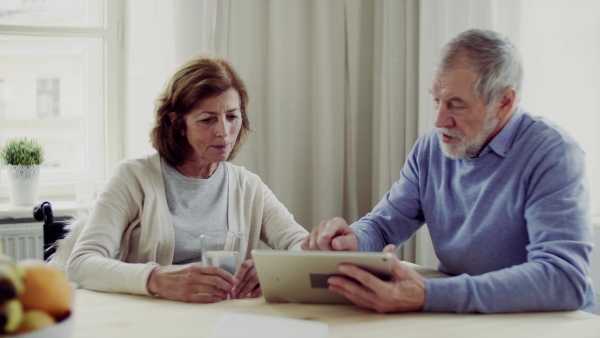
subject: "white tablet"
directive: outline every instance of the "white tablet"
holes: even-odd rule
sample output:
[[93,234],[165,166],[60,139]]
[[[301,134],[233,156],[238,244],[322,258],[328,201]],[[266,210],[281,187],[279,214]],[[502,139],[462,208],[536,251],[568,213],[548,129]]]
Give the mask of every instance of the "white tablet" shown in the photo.
[[342,252],[320,251],[285,251],[256,249],[251,251],[265,301],[272,302],[311,303],[344,304],[351,304],[348,299],[329,290],[327,280],[330,275],[339,275],[338,268],[341,263],[350,263],[358,266],[376,275],[382,279],[387,280],[391,274],[393,255],[389,253],[379,252]]

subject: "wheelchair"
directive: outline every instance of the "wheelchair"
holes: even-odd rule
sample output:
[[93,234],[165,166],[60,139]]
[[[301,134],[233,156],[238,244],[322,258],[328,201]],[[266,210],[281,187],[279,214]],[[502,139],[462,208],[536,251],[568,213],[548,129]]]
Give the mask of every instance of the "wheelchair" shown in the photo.
[[44,260],[47,261],[56,250],[55,243],[66,235],[66,227],[69,223],[65,221],[55,221],[53,214],[52,207],[50,202],[45,201],[33,207],[33,215],[35,220],[43,221],[43,252]]

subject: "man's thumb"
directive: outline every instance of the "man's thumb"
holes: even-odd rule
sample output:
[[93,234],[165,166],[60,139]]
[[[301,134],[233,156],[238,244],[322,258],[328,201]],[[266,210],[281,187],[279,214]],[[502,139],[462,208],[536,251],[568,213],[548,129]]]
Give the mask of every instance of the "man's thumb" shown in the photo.
[[384,246],[383,252],[395,254],[396,246],[393,244],[388,244],[385,248]]

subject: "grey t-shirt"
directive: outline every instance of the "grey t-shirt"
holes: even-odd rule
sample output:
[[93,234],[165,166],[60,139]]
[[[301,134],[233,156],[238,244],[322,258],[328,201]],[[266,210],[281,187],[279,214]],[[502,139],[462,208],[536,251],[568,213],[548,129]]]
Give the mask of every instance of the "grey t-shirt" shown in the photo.
[[190,178],[183,175],[165,161],[161,159],[167,202],[173,221],[175,240],[175,247],[173,264],[183,264],[201,261],[200,242],[200,234],[207,232],[228,230],[227,212],[228,208],[227,169],[225,165],[219,163],[213,175],[207,179]]

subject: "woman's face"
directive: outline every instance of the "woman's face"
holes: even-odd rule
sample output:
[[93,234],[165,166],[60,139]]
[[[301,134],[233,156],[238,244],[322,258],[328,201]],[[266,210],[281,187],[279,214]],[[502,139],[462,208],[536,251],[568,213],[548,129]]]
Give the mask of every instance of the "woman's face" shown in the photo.
[[191,155],[189,159],[198,165],[203,165],[225,161],[228,159],[239,134],[242,124],[242,119],[240,105],[240,98],[238,93],[233,87],[217,96],[205,99],[184,117],[186,126],[184,134],[194,151]]

